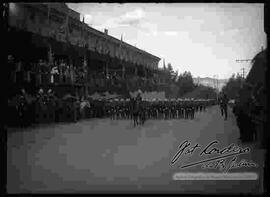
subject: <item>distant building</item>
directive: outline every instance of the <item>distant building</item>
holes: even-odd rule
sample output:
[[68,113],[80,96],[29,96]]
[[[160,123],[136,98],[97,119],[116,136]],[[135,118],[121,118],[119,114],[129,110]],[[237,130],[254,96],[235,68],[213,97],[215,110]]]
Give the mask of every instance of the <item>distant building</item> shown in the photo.
[[218,87],[219,92],[226,83],[227,83],[227,79],[216,79],[208,77],[203,78],[197,77],[198,78],[193,78],[194,83],[197,85],[202,85],[214,88],[217,88]]

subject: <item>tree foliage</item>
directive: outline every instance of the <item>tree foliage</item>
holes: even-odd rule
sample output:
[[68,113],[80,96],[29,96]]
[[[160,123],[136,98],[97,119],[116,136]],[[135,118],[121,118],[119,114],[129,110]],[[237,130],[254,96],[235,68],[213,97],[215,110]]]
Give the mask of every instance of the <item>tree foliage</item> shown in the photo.
[[176,83],[179,89],[178,94],[179,98],[180,97],[184,95],[189,92],[193,91],[195,87],[195,84],[194,84],[192,76],[190,72],[185,71],[184,73],[180,74],[178,78]]
[[214,88],[204,86],[200,85],[198,86],[194,84],[193,78],[191,72],[187,71],[184,72],[179,74],[178,70],[174,71],[172,66],[169,62],[166,67],[165,63],[163,66],[163,77],[165,80],[167,85],[165,89],[166,96],[171,98],[182,97],[187,96],[191,98],[206,98],[204,99],[210,98],[214,98],[216,97],[216,93]]
[[209,87],[204,85],[195,85],[195,87],[193,91],[189,92],[183,96],[183,98],[187,98],[202,99],[216,99],[217,95],[216,91],[213,87]]
[[238,73],[235,77],[235,74],[233,74],[229,79],[226,85],[222,88],[222,92],[225,92],[227,94],[228,98],[233,99],[235,99],[237,96],[240,90],[244,80]]

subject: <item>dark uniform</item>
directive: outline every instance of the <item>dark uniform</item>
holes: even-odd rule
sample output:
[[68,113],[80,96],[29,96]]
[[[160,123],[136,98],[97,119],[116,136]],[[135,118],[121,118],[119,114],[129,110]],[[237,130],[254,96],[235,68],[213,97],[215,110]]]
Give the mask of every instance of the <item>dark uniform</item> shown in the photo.
[[228,104],[228,99],[226,94],[224,94],[220,99],[220,105],[221,113],[222,117],[224,113],[224,120],[227,120],[227,116]]

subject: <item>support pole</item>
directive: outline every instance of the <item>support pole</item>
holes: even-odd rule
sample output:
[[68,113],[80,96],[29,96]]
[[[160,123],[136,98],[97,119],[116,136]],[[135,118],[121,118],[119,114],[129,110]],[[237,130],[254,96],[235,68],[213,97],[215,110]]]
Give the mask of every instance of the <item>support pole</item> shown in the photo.
[[125,66],[122,62],[122,79],[124,79],[125,75]]

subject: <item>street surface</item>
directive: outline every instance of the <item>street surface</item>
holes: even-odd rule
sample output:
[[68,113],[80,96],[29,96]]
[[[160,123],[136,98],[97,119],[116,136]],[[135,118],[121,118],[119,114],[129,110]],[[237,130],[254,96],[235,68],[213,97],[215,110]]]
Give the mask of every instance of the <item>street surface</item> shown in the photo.
[[[239,142],[239,131],[237,127],[235,118],[231,111],[228,112],[228,120],[224,121],[220,114],[218,106],[208,107],[206,112],[196,112],[194,120],[147,120],[144,126],[134,128],[131,120],[89,119],[74,123],[63,123],[37,126],[24,129],[9,129],[8,133],[7,174],[7,193],[71,193],[78,192],[83,193],[100,192],[104,193],[123,192],[194,193],[257,193],[262,192],[263,168],[263,151],[257,149],[254,144],[243,144]],[[177,167],[181,165],[202,160],[195,151],[192,156],[182,155],[175,165],[171,166],[171,160],[178,150],[178,146],[185,140],[189,140],[193,146],[198,143],[204,146],[217,139],[220,143],[216,146],[222,148],[234,143],[242,147],[251,147],[251,153],[239,156],[238,160],[243,158],[260,164],[258,168],[243,168],[231,170],[237,172],[251,171],[259,173],[259,179],[255,181],[220,181],[200,181],[196,180],[190,181],[176,181],[171,178],[175,172],[207,172],[199,165],[183,169]]]

